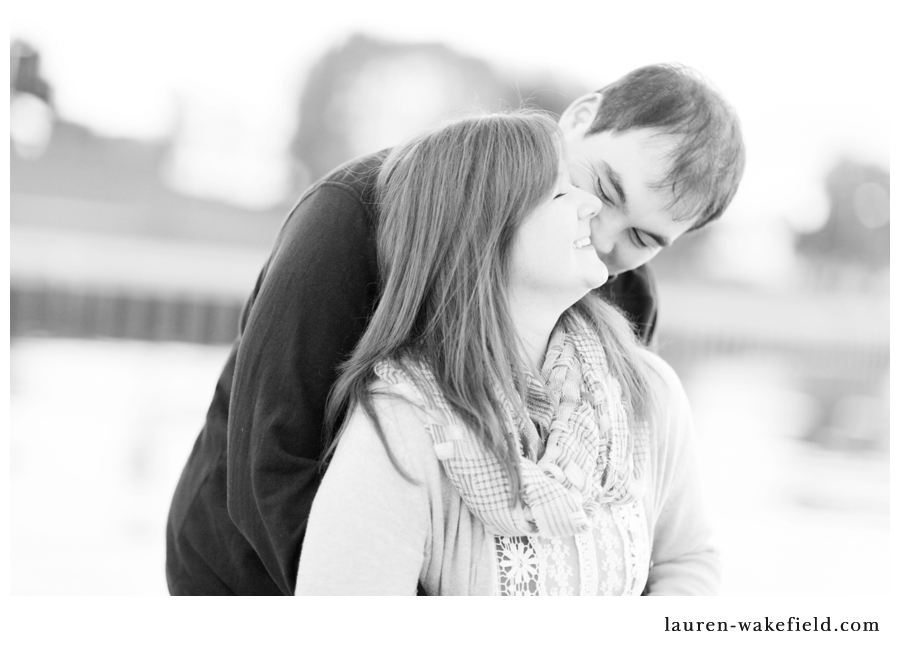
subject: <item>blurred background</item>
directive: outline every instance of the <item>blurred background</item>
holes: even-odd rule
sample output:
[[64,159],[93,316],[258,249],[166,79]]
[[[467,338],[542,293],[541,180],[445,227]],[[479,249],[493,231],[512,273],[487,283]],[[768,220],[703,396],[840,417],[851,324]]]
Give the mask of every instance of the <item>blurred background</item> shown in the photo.
[[473,107],[496,110],[528,103],[558,114],[573,99],[647,63],[678,62],[697,68],[719,88],[741,115],[748,152],[747,173],[733,205],[721,221],[684,239],[653,261],[660,292],[659,352],[678,370],[691,399],[704,456],[708,499],[725,559],[724,595],[888,594],[889,590],[889,38],[888,3],[861,1],[820,8],[793,2],[685,2],[515,4],[462,0],[453,3],[345,2],[337,9],[286,8],[283,3],[127,2],[20,0],[10,8],[10,353],[11,591],[15,594],[164,594],[164,525],[171,494],[197,434],[236,329],[239,311],[291,206],[312,182],[342,161],[387,146],[444,117]]

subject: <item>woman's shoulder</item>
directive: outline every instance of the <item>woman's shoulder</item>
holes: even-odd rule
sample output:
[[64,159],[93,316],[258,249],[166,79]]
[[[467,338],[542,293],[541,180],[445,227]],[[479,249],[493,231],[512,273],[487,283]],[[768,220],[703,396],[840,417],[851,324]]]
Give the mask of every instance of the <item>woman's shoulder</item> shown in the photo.
[[429,408],[427,399],[421,390],[410,381],[378,377],[368,386],[371,397],[368,412],[359,402],[350,414],[341,442],[358,443],[361,436],[370,439],[362,443],[370,444],[373,439],[380,437],[379,441],[404,469],[413,475],[422,476],[422,466],[436,463],[432,438],[428,431],[430,425],[440,421],[438,413]]
[[393,427],[408,428],[413,425],[425,427],[430,418],[427,400],[421,389],[413,383],[408,381],[392,381],[379,376],[370,384],[369,389],[373,409],[380,418],[384,418]]
[[405,403],[407,410],[414,412],[426,423],[451,424],[455,417],[445,399],[437,379],[430,367],[416,359],[407,358],[402,361],[382,361],[374,368],[377,378],[370,386],[370,392],[374,398],[385,402],[400,401]]
[[657,395],[663,403],[671,399],[686,402],[686,395],[681,380],[670,364],[657,354],[648,349],[641,347],[638,352],[640,356],[650,368],[650,378],[653,382],[652,387],[656,389]]
[[667,451],[676,451],[684,447],[685,443],[689,442],[693,427],[691,408],[687,395],[680,379],[676,372],[663,358],[647,349],[641,349],[639,353],[649,367],[650,388],[653,392],[653,408],[655,412],[655,424],[651,425],[651,437],[658,450]]

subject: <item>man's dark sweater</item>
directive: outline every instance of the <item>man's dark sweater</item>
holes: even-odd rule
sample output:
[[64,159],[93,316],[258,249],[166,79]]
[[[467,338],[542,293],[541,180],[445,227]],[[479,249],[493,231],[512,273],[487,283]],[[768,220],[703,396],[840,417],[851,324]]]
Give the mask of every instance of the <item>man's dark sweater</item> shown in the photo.
[[[377,210],[373,191],[377,173],[387,151],[355,160],[329,174],[306,192],[288,216],[241,315],[240,331],[218,382],[204,425],[179,481],[168,516],[166,574],[171,594],[292,594],[309,512],[321,477],[322,432],[325,404],[340,363],[349,357],[375,307],[379,289],[375,242]],[[656,320],[655,285],[647,267],[623,273],[600,288],[601,294],[625,311],[646,343],[652,338]]]

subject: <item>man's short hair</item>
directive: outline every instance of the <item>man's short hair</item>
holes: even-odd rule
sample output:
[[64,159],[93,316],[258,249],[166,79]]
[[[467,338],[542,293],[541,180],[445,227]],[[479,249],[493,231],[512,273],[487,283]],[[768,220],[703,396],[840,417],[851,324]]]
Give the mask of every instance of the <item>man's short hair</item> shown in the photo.
[[647,128],[656,130],[662,137],[672,137],[675,143],[669,154],[670,170],[666,177],[661,179],[655,188],[671,188],[674,198],[669,207],[676,207],[677,219],[696,219],[690,230],[696,230],[719,217],[732,200],[744,171],[745,155],[739,120],[733,108],[696,72],[684,66],[664,64],[638,68],[600,90],[603,100],[586,136],[606,131],[618,132]]

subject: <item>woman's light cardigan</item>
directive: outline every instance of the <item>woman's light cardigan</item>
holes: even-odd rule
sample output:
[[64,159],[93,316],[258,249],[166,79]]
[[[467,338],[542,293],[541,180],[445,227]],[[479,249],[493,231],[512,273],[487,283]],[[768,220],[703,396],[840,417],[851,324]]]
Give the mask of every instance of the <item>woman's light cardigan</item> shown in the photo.
[[[314,501],[300,559],[296,595],[358,594],[363,595],[415,595],[418,581],[432,595],[490,595],[496,592],[496,569],[493,537],[469,511],[441,468],[423,421],[424,411],[405,399],[377,396],[374,405],[395,458],[419,484],[408,483],[396,470],[368,418],[358,409],[353,413]],[[720,566],[703,509],[692,420],[686,395],[674,371],[658,356],[646,352],[657,373],[653,382],[661,405],[659,425],[650,431],[648,477],[644,501],[652,546],[649,585],[651,595],[707,595],[717,593]]]

